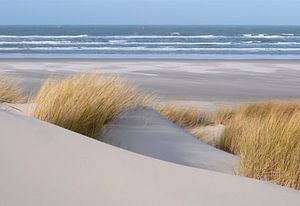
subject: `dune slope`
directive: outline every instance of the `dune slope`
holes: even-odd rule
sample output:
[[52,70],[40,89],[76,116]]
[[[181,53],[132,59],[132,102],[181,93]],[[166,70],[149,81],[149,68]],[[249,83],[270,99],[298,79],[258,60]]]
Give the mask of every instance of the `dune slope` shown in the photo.
[[155,111],[149,108],[140,108],[136,109],[129,109],[115,121],[106,125],[101,136],[101,140],[105,142],[134,152],[159,159],[183,165],[212,170],[231,174],[235,174],[238,169],[239,161],[238,157],[215,148],[200,141],[172,123],[167,120]]
[[0,195],[0,205],[11,206],[30,206],[34,205],[53,206],[113,205],[138,205],[168,205],[172,206],[193,205],[197,206],[202,205],[210,206],[219,205],[229,206],[236,205],[250,206],[255,205],[299,205],[300,199],[300,192],[260,181],[175,164],[155,159],[130,152],[86,137],[45,122],[16,114],[0,111]]

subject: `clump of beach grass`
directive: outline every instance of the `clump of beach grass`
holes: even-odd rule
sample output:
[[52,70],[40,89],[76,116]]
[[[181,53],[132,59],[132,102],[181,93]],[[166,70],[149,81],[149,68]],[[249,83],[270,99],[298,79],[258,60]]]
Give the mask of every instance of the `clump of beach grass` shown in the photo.
[[173,103],[174,104],[168,104],[156,107],[156,110],[160,113],[167,119],[182,128],[184,128],[188,130],[194,128],[203,126],[208,125],[212,123],[212,121],[208,114],[204,112],[198,108],[189,106],[177,105]]
[[171,103],[163,105],[157,106],[154,108],[163,116],[167,119],[175,124],[179,127],[185,130],[196,138],[208,144],[215,146],[215,142],[213,138],[208,138],[205,134],[207,133],[203,132],[203,127],[213,124],[213,120],[211,116],[206,112],[205,112],[197,107],[192,106],[188,105],[179,105],[175,103]]
[[218,147],[223,150],[240,155],[241,159],[241,175],[253,178],[270,181],[274,183],[300,190],[300,101],[290,102],[284,102],[274,101],[269,102],[255,103],[241,106],[235,109],[221,109],[216,116],[216,122],[225,124],[226,128]]
[[0,76],[0,103],[20,103],[24,101],[24,99],[22,95],[22,92],[18,85],[18,82],[17,82],[6,76]]
[[103,125],[114,119],[121,111],[127,108],[143,104],[144,96],[138,94],[134,87],[126,83],[118,77],[114,76],[107,76],[99,75],[92,73],[94,74],[84,74],[68,77],[62,80],[47,80],[42,86],[36,96],[33,100],[34,106],[31,111],[31,115],[34,117],[57,125],[93,138],[97,138],[99,135]]

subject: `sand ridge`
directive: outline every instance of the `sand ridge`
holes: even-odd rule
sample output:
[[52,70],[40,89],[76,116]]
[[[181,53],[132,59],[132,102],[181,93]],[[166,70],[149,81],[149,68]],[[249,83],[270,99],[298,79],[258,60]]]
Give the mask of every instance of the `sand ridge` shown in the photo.
[[126,111],[116,120],[106,125],[101,136],[101,140],[112,145],[132,151],[141,154],[159,159],[184,165],[194,167],[222,172],[230,174],[237,174],[239,167],[239,159],[238,157],[215,148],[200,141],[172,123],[167,120],[151,108],[140,108],[136,109],[130,109]]

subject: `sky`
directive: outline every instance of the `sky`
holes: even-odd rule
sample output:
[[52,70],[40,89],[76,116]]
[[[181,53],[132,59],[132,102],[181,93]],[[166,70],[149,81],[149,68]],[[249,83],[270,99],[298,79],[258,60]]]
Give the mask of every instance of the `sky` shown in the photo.
[[300,0],[0,0],[0,25],[104,25],[201,25],[300,25]]

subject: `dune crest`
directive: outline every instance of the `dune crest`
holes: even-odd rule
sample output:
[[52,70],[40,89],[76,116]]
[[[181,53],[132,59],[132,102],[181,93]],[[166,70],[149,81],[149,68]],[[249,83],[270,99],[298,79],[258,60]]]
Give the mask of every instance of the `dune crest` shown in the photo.
[[167,120],[157,112],[149,108],[139,108],[137,109],[130,109],[124,112],[116,121],[112,122],[105,126],[101,139],[102,141],[128,150],[148,156],[167,161],[188,166],[217,171],[232,174],[238,173],[239,159],[238,157],[215,148],[200,141],[172,123]]

